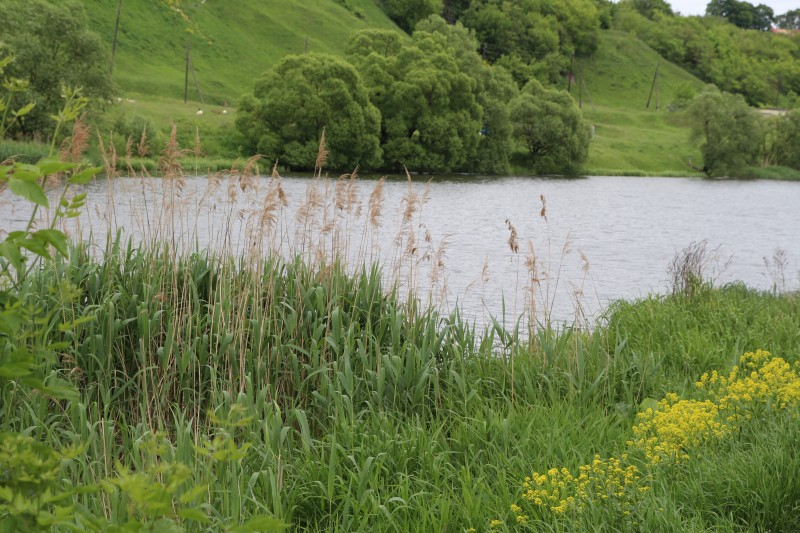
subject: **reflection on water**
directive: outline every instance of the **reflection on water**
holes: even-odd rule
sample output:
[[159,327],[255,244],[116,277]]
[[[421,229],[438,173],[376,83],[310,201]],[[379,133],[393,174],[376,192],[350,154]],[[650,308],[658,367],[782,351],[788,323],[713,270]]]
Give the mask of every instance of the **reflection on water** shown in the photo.
[[[458,304],[466,315],[484,323],[489,315],[515,317],[531,302],[531,277],[537,313],[549,312],[558,320],[574,320],[577,308],[591,317],[616,298],[634,298],[668,290],[666,268],[676,252],[693,242],[706,240],[718,259],[707,270],[721,283],[740,279],[751,287],[770,288],[779,276],[764,265],[781,249],[787,289],[797,288],[800,253],[800,184],[768,181],[714,181],[673,178],[597,177],[575,180],[536,178],[485,178],[415,179],[411,194],[405,180],[386,180],[377,217],[374,179],[359,179],[348,186],[332,180],[310,188],[309,178],[286,177],[281,181],[286,206],[266,177],[249,182],[225,178],[211,184],[202,176],[184,182],[130,179],[99,180],[88,187],[87,211],[66,228],[73,234],[103,236],[109,227],[137,239],[161,239],[191,248],[221,248],[244,255],[255,245],[285,253],[302,252],[319,256],[339,251],[354,260],[379,260],[388,276],[433,297],[447,307]],[[5,191],[0,197],[0,228],[7,231],[23,226],[29,215],[28,206]],[[517,251],[508,242],[514,227]]]

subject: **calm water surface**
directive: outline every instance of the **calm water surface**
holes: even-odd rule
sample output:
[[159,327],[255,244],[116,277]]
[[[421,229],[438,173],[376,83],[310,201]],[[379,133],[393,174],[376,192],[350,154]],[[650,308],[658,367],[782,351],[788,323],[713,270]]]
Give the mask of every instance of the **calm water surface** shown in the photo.
[[[675,178],[599,177],[572,180],[533,178],[468,178],[431,181],[425,202],[405,230],[415,232],[416,286],[420,293],[434,292],[441,305],[451,308],[457,303],[466,315],[484,324],[489,315],[514,317],[531,301],[525,290],[531,276],[524,260],[532,245],[537,259],[536,309],[551,309],[553,318],[572,321],[578,303],[587,316],[596,316],[613,300],[668,292],[667,266],[677,252],[694,242],[707,241],[710,260],[707,272],[720,283],[739,280],[752,287],[769,288],[777,281],[765,264],[780,249],[784,255],[786,289],[797,289],[800,266],[800,183],[765,181],[715,181]],[[205,247],[225,246],[241,254],[248,246],[248,229],[266,221],[257,217],[270,181],[264,177],[245,191],[226,177],[217,191],[208,191],[206,177],[189,178],[176,197],[174,210],[166,209],[172,189],[157,180],[146,182],[136,179],[102,180],[90,185],[87,212],[67,229],[74,234],[104,234],[110,225],[139,240],[155,233],[154,227],[164,228],[165,217],[183,241]],[[408,241],[397,242],[409,187],[403,179],[386,181],[380,229],[376,232],[373,245],[365,244],[364,221],[369,210],[366,202],[377,181],[359,178],[355,186],[361,211],[352,203],[350,215],[334,207],[335,180],[318,186],[320,194],[328,187],[328,211],[317,209],[316,231],[322,233],[326,221],[337,220],[337,229],[326,234],[360,258],[373,253],[389,271]],[[277,239],[285,250],[298,231],[297,209],[304,203],[312,179],[284,176],[282,183],[289,205],[276,215]],[[0,230],[18,229],[29,217],[28,207],[5,192],[0,195]],[[437,250],[443,250],[438,280],[432,284],[430,266]],[[520,253],[511,252],[508,242],[510,233],[507,220],[516,228]],[[413,190],[422,197],[426,181],[414,179]],[[546,219],[541,216],[541,195],[546,199]]]

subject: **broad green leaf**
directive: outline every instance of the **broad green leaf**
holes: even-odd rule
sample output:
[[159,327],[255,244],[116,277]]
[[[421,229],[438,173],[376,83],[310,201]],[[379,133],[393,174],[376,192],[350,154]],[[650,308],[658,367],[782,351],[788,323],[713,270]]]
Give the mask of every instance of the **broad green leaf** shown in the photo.
[[101,172],[102,168],[98,167],[89,167],[78,173],[73,175],[69,180],[71,184],[85,184],[89,182],[95,175]]
[[72,321],[65,323],[59,324],[58,329],[63,332],[70,331],[78,326],[87,323],[92,322],[97,318],[93,315],[86,315],[78,318]]
[[0,362],[0,378],[9,379],[11,380],[20,378],[31,374],[33,363],[30,361],[17,361],[15,362]]
[[23,257],[18,246],[7,240],[6,242],[0,243],[0,256],[6,259],[17,272],[22,270]]
[[32,237],[31,238],[20,241],[20,245],[30,251],[43,258],[48,259],[51,257],[47,249],[47,242],[41,239]]
[[35,103],[29,103],[22,108],[18,110],[13,112],[14,117],[21,117],[26,115],[29,114],[31,110],[35,107]]
[[51,379],[49,383],[42,387],[38,387],[41,393],[52,398],[76,401],[79,399],[79,394],[76,388],[68,382],[58,379]]
[[273,517],[268,515],[256,515],[249,520],[244,524],[238,526],[234,526],[226,528],[230,533],[277,532],[282,531],[289,527],[288,525]]
[[63,162],[57,159],[51,158],[39,161],[37,164],[42,175],[48,175],[60,173],[77,167],[77,164],[68,162]]
[[37,204],[42,207],[47,208],[49,207],[49,202],[40,185],[34,181],[26,181],[21,179],[17,179],[17,173],[15,173],[13,177],[9,180],[9,186],[12,192],[17,195]]
[[193,501],[206,494],[208,490],[208,486],[204,484],[192,488],[192,489],[181,495],[180,499],[181,503],[189,503]]
[[178,511],[178,516],[184,519],[202,523],[208,523],[209,519],[207,515],[200,510],[196,509],[186,508],[188,509],[182,509]]
[[33,234],[36,238],[40,238],[53,246],[61,255],[65,257],[69,255],[68,250],[67,238],[65,234],[58,230],[50,229],[38,230]]

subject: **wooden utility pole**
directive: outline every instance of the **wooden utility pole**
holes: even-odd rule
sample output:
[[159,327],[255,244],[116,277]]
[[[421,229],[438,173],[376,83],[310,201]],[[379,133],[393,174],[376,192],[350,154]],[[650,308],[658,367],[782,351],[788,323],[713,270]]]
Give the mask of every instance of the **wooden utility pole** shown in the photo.
[[115,25],[113,37],[111,56],[111,61],[109,73],[112,74],[114,65],[115,53],[117,45],[118,34],[121,12],[122,4],[123,0],[118,0]]
[[660,64],[658,62],[656,68],[651,86],[651,87],[646,106],[646,109],[650,109],[649,108],[653,94],[654,89],[656,88],[656,84],[659,72]]
[[184,98],[184,103],[188,103],[188,84],[189,78],[190,56],[190,38],[187,34],[186,41],[185,64],[185,75]]
[[192,62],[190,57],[189,62],[189,64],[198,94],[201,102],[203,106],[205,105],[203,96],[200,87]]
[[581,75],[581,84],[586,92],[587,97],[593,110],[596,110],[588,88],[588,84],[586,84],[584,80],[583,75]]

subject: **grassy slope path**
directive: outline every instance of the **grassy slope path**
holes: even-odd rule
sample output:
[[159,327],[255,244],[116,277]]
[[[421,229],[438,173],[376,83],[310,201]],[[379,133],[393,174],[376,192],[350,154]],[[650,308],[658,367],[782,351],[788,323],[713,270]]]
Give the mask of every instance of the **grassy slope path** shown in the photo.
[[[663,59],[660,55],[638,39],[623,33],[603,31],[599,52],[582,67],[591,101],[584,95],[584,115],[595,127],[595,137],[591,146],[588,167],[592,174],[639,174],[690,175],[695,174],[688,162],[698,165],[701,160],[699,150],[688,142],[689,132],[684,114],[668,111],[669,104],[673,102],[679,89],[684,85],[698,91],[704,86],[703,82],[679,67]],[[649,110],[645,109],[657,64],[659,67],[659,110],[655,110],[655,94]],[[572,93],[577,96],[577,91],[574,87]]]
[[[186,14],[192,18],[191,57],[206,102],[220,104],[227,100],[231,105],[244,93],[252,90],[253,80],[284,55],[303,52],[308,38],[308,50],[341,55],[351,32],[366,28],[397,28],[372,0],[347,0],[350,10],[333,0],[206,0],[187,9]],[[168,7],[165,2],[150,0],[123,0],[123,5],[114,73],[114,79],[123,92],[182,99],[183,95],[187,25],[180,15]],[[93,28],[111,47],[117,2],[106,0],[83,0]],[[197,100],[197,95],[190,76],[190,98]]]

